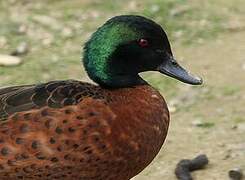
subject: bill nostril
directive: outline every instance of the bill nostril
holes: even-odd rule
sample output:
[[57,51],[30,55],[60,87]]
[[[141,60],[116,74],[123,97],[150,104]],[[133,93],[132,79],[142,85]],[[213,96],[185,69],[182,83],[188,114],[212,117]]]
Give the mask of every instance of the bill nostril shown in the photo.
[[171,62],[174,66],[178,65],[177,61],[173,59],[171,59]]

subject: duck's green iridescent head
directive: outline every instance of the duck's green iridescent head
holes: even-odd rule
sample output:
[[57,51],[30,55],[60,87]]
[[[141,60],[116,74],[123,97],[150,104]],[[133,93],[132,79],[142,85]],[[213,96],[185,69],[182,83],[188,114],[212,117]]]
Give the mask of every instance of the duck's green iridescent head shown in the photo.
[[129,87],[144,83],[138,74],[145,71],[158,71],[187,83],[194,84],[201,84],[201,79],[191,75],[177,64],[173,57],[168,39],[162,27],[153,21],[141,16],[125,15],[115,17],[109,20],[95,32],[86,44],[84,48],[84,56],[83,58],[84,66],[90,78],[102,86],[114,88],[123,87]]

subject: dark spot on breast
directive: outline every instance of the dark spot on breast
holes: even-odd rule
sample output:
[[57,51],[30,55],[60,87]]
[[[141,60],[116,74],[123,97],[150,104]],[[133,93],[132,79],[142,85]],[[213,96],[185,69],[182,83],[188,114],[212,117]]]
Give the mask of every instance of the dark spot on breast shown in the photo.
[[101,147],[101,149],[106,149],[106,145],[104,144],[102,144]]
[[40,145],[38,141],[33,141],[31,146],[32,146],[33,149],[37,149],[39,146]]
[[35,155],[37,159],[42,160],[46,159],[46,158],[43,153],[40,152]]
[[36,169],[36,164],[31,164],[30,167],[32,169]]
[[63,120],[63,124],[66,124],[68,121],[69,120]]
[[75,144],[74,143],[73,148],[77,149],[79,146],[78,144]]
[[23,144],[24,143],[24,139],[22,138],[16,138],[16,144]]
[[2,139],[0,139],[0,144],[4,143],[4,140]]
[[68,131],[71,133],[75,132],[75,128],[71,127],[70,128],[69,126]]
[[1,150],[1,154],[4,156],[8,155],[10,151],[9,150],[7,147],[3,147]]
[[85,151],[89,149],[90,147],[91,146],[87,146],[83,148],[83,151]]
[[0,170],[4,170],[4,166],[2,165],[0,165]]
[[85,130],[87,129],[83,130],[83,134],[86,135],[87,134],[87,130]]
[[30,127],[26,124],[22,124],[20,127],[20,131],[21,133],[25,133],[28,132],[29,128]]
[[85,153],[89,155],[93,153],[93,151],[92,150],[87,150],[89,151],[85,151],[87,152]]
[[15,160],[19,161],[17,160],[23,160],[22,156],[20,154],[16,154],[15,156]]
[[13,170],[17,173],[20,172],[20,168],[16,168]]
[[76,117],[78,120],[82,120],[84,118],[82,116],[78,116]]
[[24,167],[23,170],[25,173],[30,173],[31,171],[30,167],[26,166],[28,167]]
[[89,116],[93,116],[97,114],[96,112],[89,112]]
[[62,147],[60,146],[58,146],[57,149],[57,151],[61,152],[62,151]]
[[41,112],[41,116],[43,116],[44,117],[49,115],[48,110],[49,109],[43,109]]
[[67,166],[66,169],[71,170],[72,168],[72,166]]
[[65,160],[70,160],[71,158],[69,154],[66,154],[64,157]]
[[88,127],[89,128],[91,129],[96,127],[96,125],[94,124],[89,124]]
[[53,120],[49,119],[47,120],[46,120],[44,124],[47,129],[48,127],[48,130],[51,126],[51,121]]
[[58,158],[54,157],[53,158],[52,157],[50,161],[54,162],[58,162],[59,161]]
[[55,139],[51,137],[50,139],[50,143],[53,144],[57,143],[56,142]]
[[23,159],[28,159],[29,157],[30,156],[26,153],[22,153],[21,156]]
[[66,145],[69,145],[70,144],[70,140],[66,139],[65,142]]
[[2,130],[1,133],[5,134],[9,134],[9,129],[4,129],[6,130]]
[[37,175],[33,175],[40,178],[43,176],[40,174],[35,174]]
[[101,162],[104,164],[108,164],[108,162],[109,161],[105,160]]
[[66,109],[65,112],[65,114],[71,114],[72,112],[72,110],[70,109]]
[[87,162],[89,165],[92,161],[90,157],[87,161]]
[[63,130],[59,127],[58,126],[55,130],[56,133],[59,134],[63,133]]
[[13,160],[8,160],[7,163],[9,166],[13,166],[15,161]]

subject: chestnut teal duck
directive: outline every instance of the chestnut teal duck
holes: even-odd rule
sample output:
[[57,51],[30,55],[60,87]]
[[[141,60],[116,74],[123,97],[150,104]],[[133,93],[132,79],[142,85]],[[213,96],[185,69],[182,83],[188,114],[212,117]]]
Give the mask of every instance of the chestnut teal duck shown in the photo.
[[174,57],[166,34],[160,25],[151,20],[141,16],[125,15],[111,18],[94,33],[84,46],[83,64],[88,75],[97,85],[74,80],[53,81],[48,83],[0,88],[0,176],[2,180],[23,179],[37,179],[44,180],[48,179],[101,180],[128,180],[135,176],[150,164],[161,148],[167,135],[169,123],[169,111],[164,99],[159,92],[140,77],[139,73],[147,71],[156,71],[189,84],[198,85],[202,83],[201,79],[192,75],[178,64]]

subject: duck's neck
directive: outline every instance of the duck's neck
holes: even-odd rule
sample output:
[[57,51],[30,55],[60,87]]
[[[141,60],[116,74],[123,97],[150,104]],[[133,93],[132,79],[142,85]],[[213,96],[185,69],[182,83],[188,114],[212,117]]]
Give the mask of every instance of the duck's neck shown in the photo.
[[101,78],[93,75],[89,75],[91,79],[97,83],[101,86],[103,87],[116,89],[117,88],[122,88],[131,87],[139,85],[144,85],[148,83],[142,79],[139,75],[130,76],[126,75],[117,75],[109,76],[108,78],[104,79]]

